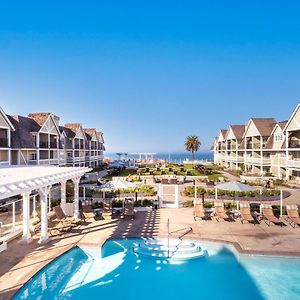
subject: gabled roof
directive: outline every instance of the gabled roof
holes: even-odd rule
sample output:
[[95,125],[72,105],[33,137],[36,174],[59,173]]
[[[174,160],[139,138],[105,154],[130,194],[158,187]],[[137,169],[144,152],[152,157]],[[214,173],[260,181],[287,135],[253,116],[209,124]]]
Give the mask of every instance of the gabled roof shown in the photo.
[[286,121],[282,121],[277,123],[280,127],[282,129],[282,131],[288,122],[288,120],[284,120]]
[[66,127],[62,126],[59,126],[59,129],[62,134],[64,132],[67,137],[71,139],[73,139],[75,137],[76,133],[75,133],[70,129]]
[[34,120],[30,118],[17,115],[18,116],[8,116],[8,117],[10,121],[13,125],[15,129],[15,131],[11,132],[11,147],[14,148],[34,148],[36,147],[33,136],[31,133],[33,132],[37,132],[40,130],[41,126]]
[[278,122],[274,127],[271,133],[271,135],[273,135],[275,131],[278,127],[283,131],[284,128],[287,122],[288,121],[280,121],[282,122]]
[[79,123],[68,123],[63,127],[67,128],[73,132],[75,138],[77,132],[79,129],[82,130],[83,133],[86,138],[86,135],[83,129],[81,124]]
[[276,124],[276,120],[273,118],[251,118],[249,122],[247,123],[243,137],[244,137],[247,132],[250,125],[252,123],[254,124],[261,136],[265,137],[269,137],[270,136],[273,129]]
[[233,133],[237,140],[241,140],[243,137],[243,135],[245,131],[245,125],[230,125],[226,135],[226,139],[230,130],[231,129]]
[[[283,132],[283,129],[285,126],[287,122],[288,121],[280,121],[282,122],[278,122],[274,127],[271,133],[271,134],[268,139],[265,146],[266,149],[273,149],[274,143],[274,135],[277,128],[280,128]],[[284,148],[285,142],[285,140],[283,140],[282,143],[281,148]]]
[[240,145],[239,145],[238,149],[244,149],[245,147],[245,139],[244,137],[241,141]]
[[45,112],[47,113],[30,113],[28,114],[28,118],[30,118],[34,120],[42,127],[47,120],[48,118],[51,114],[50,112]]
[[98,139],[96,129],[94,128],[85,128],[83,129],[85,133],[88,140],[91,140],[93,135],[94,133]]
[[226,135],[228,130],[226,129],[221,129],[220,132],[222,135],[225,140]]
[[15,129],[9,118],[9,116],[5,114],[5,113],[1,107],[0,105],[0,112],[3,117],[5,120],[7,124],[10,128],[11,130],[15,130]]
[[102,142],[102,143],[106,143],[104,141],[103,133],[104,132],[98,131],[96,133],[98,140]]
[[265,145],[265,149],[273,149],[274,141],[274,137],[272,134],[268,139]]
[[276,122],[274,118],[253,118],[251,119],[258,130],[260,132],[261,136],[269,136],[271,133],[273,129],[276,124]]
[[58,133],[60,132],[59,128],[56,122],[54,121],[59,121],[59,117],[49,112],[42,112],[38,113],[30,113],[28,114],[28,118],[30,118],[36,121],[36,123],[40,125],[41,129],[43,127],[46,122],[49,118],[52,118],[53,122]]
[[291,122],[296,114],[300,107],[300,103],[298,103],[296,107],[291,116],[287,122],[283,130],[284,131],[286,131],[288,126],[289,126]]
[[77,130],[81,127],[81,124],[79,123],[68,123],[63,126],[67,128],[68,128],[76,134]]

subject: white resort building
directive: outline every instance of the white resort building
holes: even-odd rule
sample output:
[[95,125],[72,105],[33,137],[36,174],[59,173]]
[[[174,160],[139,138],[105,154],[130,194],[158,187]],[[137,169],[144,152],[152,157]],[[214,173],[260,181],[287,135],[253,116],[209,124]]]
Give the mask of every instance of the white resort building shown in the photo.
[[252,118],[244,125],[230,125],[228,129],[221,129],[214,141],[212,149],[214,154],[214,163],[223,166],[228,169],[235,170],[242,170],[247,173],[256,174],[260,176],[271,174],[281,179],[289,180],[293,179],[300,180],[300,104],[298,104],[291,116],[287,121],[277,122],[272,118]]
[[84,129],[80,123],[65,124],[65,126],[60,126],[58,117],[51,113],[30,113],[27,117],[16,115],[12,116],[8,115],[0,108],[0,165],[47,165],[66,166],[95,167],[101,165],[103,161],[104,141],[102,132],[98,131],[94,128]]

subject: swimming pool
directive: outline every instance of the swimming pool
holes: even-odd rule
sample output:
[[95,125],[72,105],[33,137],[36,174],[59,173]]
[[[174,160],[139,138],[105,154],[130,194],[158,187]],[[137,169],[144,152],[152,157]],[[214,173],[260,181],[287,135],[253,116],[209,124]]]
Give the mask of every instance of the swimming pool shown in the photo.
[[201,258],[187,261],[169,261],[164,258],[156,258],[138,255],[132,250],[134,244],[141,241],[137,239],[126,239],[124,240],[110,240],[106,242],[102,249],[75,248],[55,260],[40,271],[15,295],[13,299],[141,299],[145,300],[162,299],[174,300],[179,299],[286,299],[300,299],[300,258],[290,258],[237,255],[233,248],[226,245],[206,242],[200,243],[207,249],[207,255]]

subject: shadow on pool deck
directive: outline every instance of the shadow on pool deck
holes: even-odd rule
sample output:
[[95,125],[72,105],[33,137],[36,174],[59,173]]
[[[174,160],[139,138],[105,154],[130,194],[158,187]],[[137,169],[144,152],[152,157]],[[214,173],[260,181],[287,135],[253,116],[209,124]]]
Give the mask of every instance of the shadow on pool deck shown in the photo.
[[154,210],[152,211],[142,212],[138,212],[133,220],[129,219],[120,219],[116,227],[110,236],[111,239],[116,238],[139,237],[153,237],[157,236],[159,232],[160,216],[160,210]]

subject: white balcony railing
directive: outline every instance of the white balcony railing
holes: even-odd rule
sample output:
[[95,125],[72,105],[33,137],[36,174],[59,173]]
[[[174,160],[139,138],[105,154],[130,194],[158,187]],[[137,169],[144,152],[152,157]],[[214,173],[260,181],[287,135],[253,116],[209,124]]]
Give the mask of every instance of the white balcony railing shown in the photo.
[[287,165],[288,167],[295,168],[300,168],[300,160],[288,160]]

